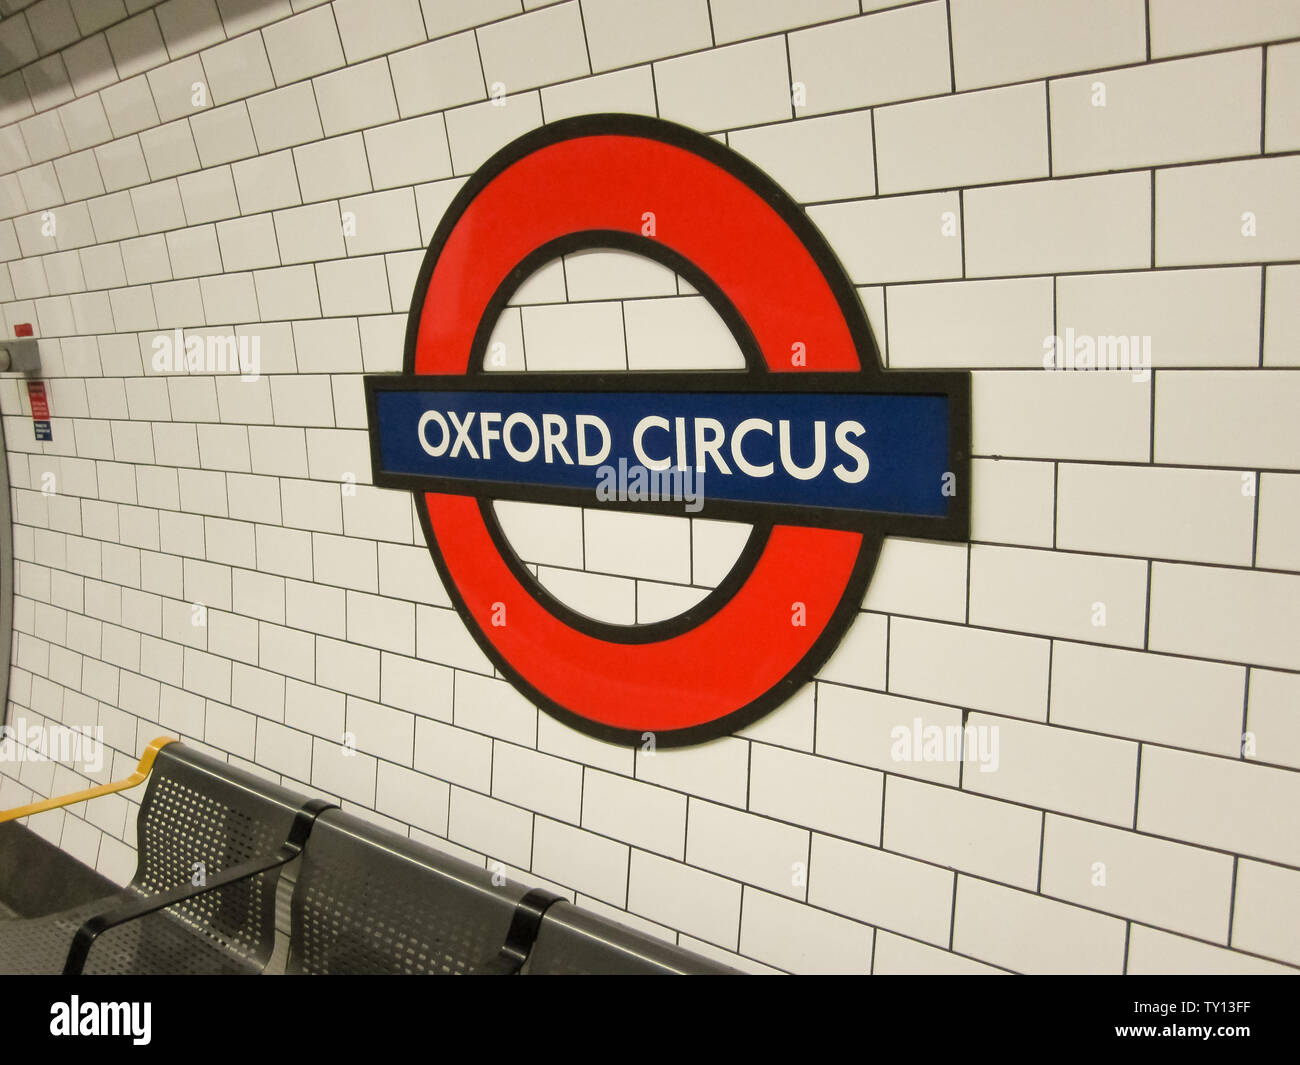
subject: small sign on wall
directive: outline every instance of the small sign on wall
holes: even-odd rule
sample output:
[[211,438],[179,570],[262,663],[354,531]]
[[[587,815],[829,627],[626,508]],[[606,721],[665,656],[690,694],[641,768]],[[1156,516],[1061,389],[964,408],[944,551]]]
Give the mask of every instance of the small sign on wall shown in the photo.
[[44,381],[27,381],[27,386],[33,421],[35,440],[40,441],[49,441],[53,439],[48,400]]

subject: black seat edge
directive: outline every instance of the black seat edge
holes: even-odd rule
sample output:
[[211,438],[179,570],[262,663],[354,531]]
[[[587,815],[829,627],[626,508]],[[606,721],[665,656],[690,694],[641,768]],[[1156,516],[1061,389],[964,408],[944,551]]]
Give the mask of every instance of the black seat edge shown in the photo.
[[537,888],[531,890],[520,899],[516,907],[506,939],[497,956],[475,969],[472,975],[517,975],[526,962],[538,936],[545,913],[555,903],[565,901],[563,897],[545,889]]

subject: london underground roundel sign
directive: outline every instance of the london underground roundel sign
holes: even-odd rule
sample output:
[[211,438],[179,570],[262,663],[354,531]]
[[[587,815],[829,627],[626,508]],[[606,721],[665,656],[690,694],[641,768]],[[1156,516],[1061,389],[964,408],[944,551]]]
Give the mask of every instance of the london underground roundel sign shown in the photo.
[[[553,123],[521,137],[487,160],[450,205],[429,246],[415,289],[407,328],[404,373],[365,379],[375,484],[412,490],[435,564],[466,626],[501,673],[549,713],[608,739],[679,746],[731,732],[778,705],[813,676],[857,614],[884,535],[965,540],[969,522],[969,379],[967,373],[884,371],[857,293],[812,222],[769,177],[713,139],[668,122],[628,115],[594,115]],[[490,334],[506,302],[539,266],[567,253],[598,248],[633,252],[672,268],[706,297],[735,337],[747,365],[738,371],[575,373],[489,371],[484,367]],[[494,500],[523,500],[749,522],[753,531],[728,577],[693,608],[666,622],[625,627],[588,618],[547,593],[518,558],[495,518]]]

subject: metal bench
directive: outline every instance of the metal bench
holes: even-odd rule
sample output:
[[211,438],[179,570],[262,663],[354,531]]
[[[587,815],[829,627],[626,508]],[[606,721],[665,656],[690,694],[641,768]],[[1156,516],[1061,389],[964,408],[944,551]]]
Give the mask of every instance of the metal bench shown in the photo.
[[561,900],[547,908],[541,920],[537,936],[522,972],[526,975],[739,975],[737,970],[609,920]]
[[[137,821],[138,866],[130,885],[115,894],[48,916],[0,921],[0,971],[18,974],[81,973],[248,974],[264,970],[275,943],[274,911],[276,888],[282,867],[300,853],[317,813],[332,804],[301,796],[176,743],[154,742],[134,777],[149,778]],[[123,787],[123,782],[22,808],[17,815],[64,805]]]
[[511,883],[497,884],[487,870],[402,837],[336,809],[319,816],[303,854],[292,898],[288,972],[294,974],[507,974],[518,970],[531,944],[541,913],[557,896]]
[[580,909],[551,892],[505,881],[479,866],[387,831],[318,799],[306,798],[168,740],[151,744],[136,773],[126,780],[0,814],[0,820],[23,816],[148,782],[138,817],[139,864],[131,884],[117,893],[49,916],[0,920],[0,971],[18,974],[77,973],[247,974],[264,972],[275,945],[275,900],[281,869],[296,857],[301,859],[291,899],[287,971],[292,974],[614,974],[729,973],[733,970]]
[[495,975],[568,973],[637,974],[735,973],[732,969],[577,908],[550,892],[512,883],[496,883],[488,870],[392,833],[335,809],[320,814],[304,852],[292,899],[288,972],[304,974],[444,974]]

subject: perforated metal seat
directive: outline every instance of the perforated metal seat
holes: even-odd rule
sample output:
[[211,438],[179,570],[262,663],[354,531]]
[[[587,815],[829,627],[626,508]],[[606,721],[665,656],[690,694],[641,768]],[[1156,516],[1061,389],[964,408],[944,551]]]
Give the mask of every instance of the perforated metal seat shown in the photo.
[[487,870],[379,828],[335,809],[319,816],[303,854],[291,905],[291,929],[288,972],[302,974],[470,974],[499,969],[501,949],[510,935],[517,908],[531,894],[525,886],[509,883],[497,885]]
[[608,920],[561,900],[550,906],[542,917],[537,937],[522,972],[526,975],[738,975],[737,970]]
[[[307,801],[304,797],[173,742],[159,751],[141,805],[137,825],[138,866],[132,882],[122,891],[76,908],[44,917],[0,922],[0,972],[27,974],[61,973],[76,931],[88,918],[189,885],[202,884],[244,862],[273,857],[283,846]],[[180,901],[162,911],[144,915],[104,931],[89,954],[85,973],[225,974],[262,972],[274,947],[274,905],[280,865],[269,870]]]

